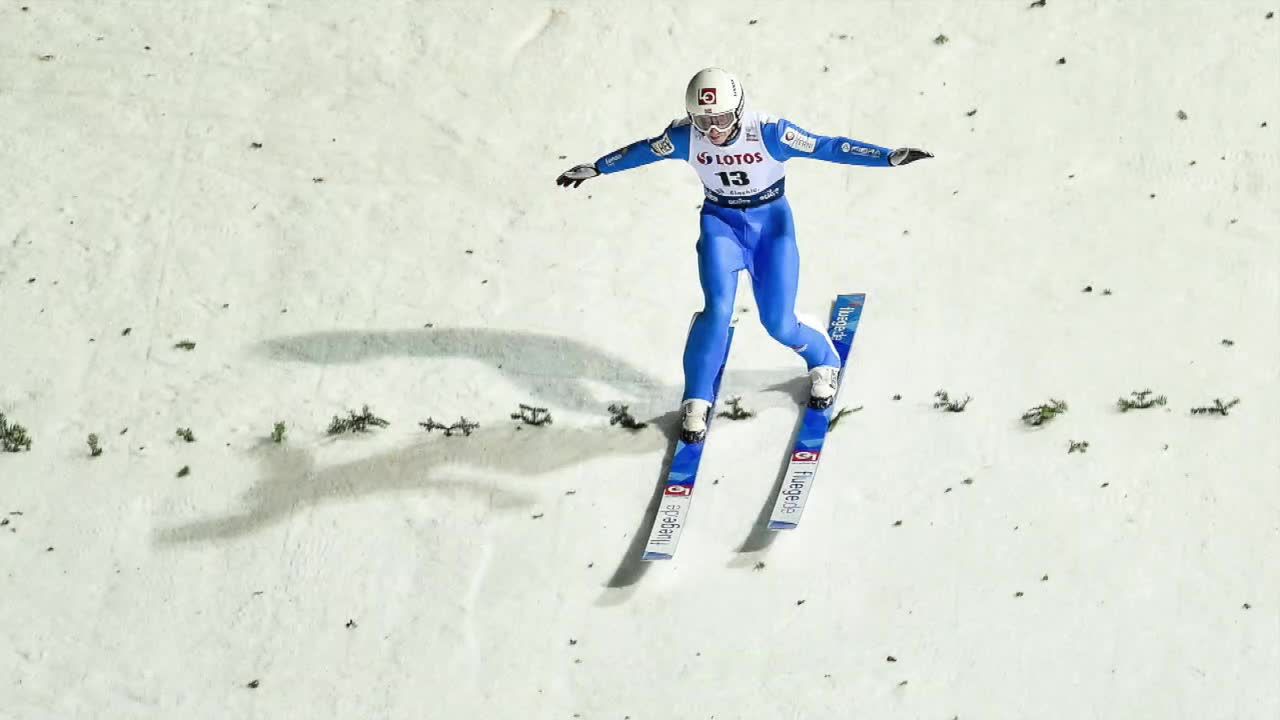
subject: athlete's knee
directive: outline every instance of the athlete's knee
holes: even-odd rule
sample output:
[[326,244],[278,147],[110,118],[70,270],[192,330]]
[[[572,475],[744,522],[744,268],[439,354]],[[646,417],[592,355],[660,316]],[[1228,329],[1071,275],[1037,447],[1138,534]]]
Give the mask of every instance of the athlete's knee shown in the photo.
[[728,324],[732,319],[734,308],[734,296],[726,294],[722,295],[714,295],[708,294],[704,301],[704,307],[700,312],[700,316],[705,317],[706,321],[718,324]]
[[770,336],[781,343],[793,346],[801,342],[800,337],[800,327],[796,316],[792,313],[762,313],[760,319],[762,324]]

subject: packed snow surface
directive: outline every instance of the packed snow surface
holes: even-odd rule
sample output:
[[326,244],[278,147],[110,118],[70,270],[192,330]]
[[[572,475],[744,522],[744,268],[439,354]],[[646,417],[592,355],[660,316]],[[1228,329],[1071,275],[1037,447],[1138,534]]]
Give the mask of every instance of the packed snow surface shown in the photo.
[[[649,3],[13,0],[0,13],[0,412],[29,431],[31,450],[0,454],[0,714],[14,719],[563,718],[1275,719],[1280,716],[1280,23],[1266,2],[997,2]],[[803,523],[781,535],[763,528],[806,391],[802,363],[761,329],[745,277],[723,398],[737,397],[756,417],[713,424],[687,528],[672,562],[639,561],[657,489],[673,450],[685,330],[701,302],[694,251],[701,191],[688,167],[672,161],[560,190],[557,173],[661,130],[681,113],[686,78],[713,63],[738,72],[754,105],[821,133],[934,152],[937,157],[894,170],[791,161],[787,187],[803,259],[798,312],[822,319],[839,292],[868,294],[839,407],[851,410],[832,431]],[[329,422],[366,406],[389,426],[330,437]],[[1055,399],[1069,411],[1034,429],[1020,416]],[[1148,388],[1166,404],[1121,413],[1116,401]],[[554,422],[536,427],[512,418],[520,403],[547,408]],[[608,404],[626,403],[644,430],[609,425]],[[961,414],[934,408],[936,390],[973,399]],[[480,424],[470,435],[422,428],[463,418]],[[1191,412],[1239,398],[1226,415]]]

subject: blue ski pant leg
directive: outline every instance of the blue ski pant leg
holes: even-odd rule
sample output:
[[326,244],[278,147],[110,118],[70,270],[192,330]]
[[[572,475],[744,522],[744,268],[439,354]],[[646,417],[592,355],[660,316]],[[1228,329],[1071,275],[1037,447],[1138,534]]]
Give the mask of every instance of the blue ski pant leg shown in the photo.
[[759,227],[759,236],[752,249],[751,269],[753,290],[762,323],[770,336],[797,352],[805,360],[808,370],[821,365],[840,366],[839,357],[828,335],[820,329],[799,321],[795,314],[795,304],[799,274],[799,254],[796,242],[793,217],[786,199],[780,199],[749,212],[763,216],[753,219],[752,225]]
[[735,237],[734,230],[725,219],[705,211],[701,216],[701,232],[697,247],[699,276],[704,296],[704,309],[696,315],[690,328],[683,359],[685,378],[684,400],[695,398],[712,401],[714,379],[724,358],[729,327],[733,314],[739,271],[745,267],[744,251]]

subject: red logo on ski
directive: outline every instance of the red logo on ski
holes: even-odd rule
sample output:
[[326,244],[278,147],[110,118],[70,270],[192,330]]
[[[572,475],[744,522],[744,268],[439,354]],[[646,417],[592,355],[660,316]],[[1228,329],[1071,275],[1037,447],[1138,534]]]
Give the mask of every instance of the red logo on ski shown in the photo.
[[664,491],[664,495],[671,496],[690,496],[692,491],[692,487],[684,485],[668,485]]
[[797,463],[818,463],[820,453],[818,452],[802,450],[794,451],[791,461]]

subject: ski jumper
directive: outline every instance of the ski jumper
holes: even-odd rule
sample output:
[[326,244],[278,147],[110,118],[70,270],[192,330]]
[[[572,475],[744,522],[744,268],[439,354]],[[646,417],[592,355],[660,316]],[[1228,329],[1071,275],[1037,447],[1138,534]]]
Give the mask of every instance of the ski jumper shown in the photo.
[[599,159],[595,167],[605,175],[667,159],[684,160],[694,168],[703,184],[705,197],[700,216],[700,235],[697,246],[699,276],[705,304],[692,323],[684,352],[685,397],[712,400],[712,383],[724,353],[737,288],[738,272],[745,269],[750,275],[760,320],[770,336],[799,353],[809,368],[840,365],[839,358],[826,332],[797,320],[794,310],[799,274],[799,258],[791,209],[784,195],[786,159],[811,158],[845,164],[889,167],[889,149],[843,137],[827,137],[810,133],[787,121],[745,108],[733,141],[722,146],[713,145],[702,133],[693,130],[687,118],[673,122],[660,136],[631,144]]

